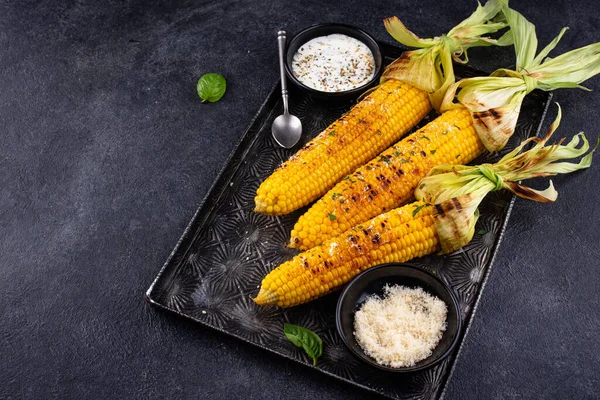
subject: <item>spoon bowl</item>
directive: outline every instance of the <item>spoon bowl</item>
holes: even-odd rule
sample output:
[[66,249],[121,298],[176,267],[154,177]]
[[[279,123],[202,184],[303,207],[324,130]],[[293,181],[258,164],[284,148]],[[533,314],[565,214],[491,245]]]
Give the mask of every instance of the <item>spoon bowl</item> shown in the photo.
[[282,114],[273,121],[272,128],[272,135],[276,142],[281,146],[285,148],[291,148],[300,140],[302,132],[302,125],[299,118],[290,114]]

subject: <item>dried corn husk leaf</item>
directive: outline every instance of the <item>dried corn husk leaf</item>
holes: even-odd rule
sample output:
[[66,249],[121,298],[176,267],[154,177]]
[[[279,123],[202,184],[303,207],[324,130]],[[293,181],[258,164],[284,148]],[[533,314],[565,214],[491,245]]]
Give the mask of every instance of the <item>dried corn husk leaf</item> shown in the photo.
[[516,66],[514,70],[499,69],[488,77],[467,78],[449,86],[442,102],[441,110],[445,111],[454,107],[464,106],[470,111],[475,123],[475,128],[488,151],[496,151],[502,149],[514,132],[523,99],[527,94],[536,89],[547,91],[563,88],[585,88],[579,84],[600,72],[600,43],[591,44],[582,48],[570,51],[553,59],[546,57],[554,49],[567,29],[563,28],[555,39],[536,55],[538,43],[534,25],[517,12],[505,6],[503,12],[513,37],[516,55]]
[[[571,141],[565,145],[562,144],[563,140],[551,145],[545,145],[559,125],[561,118],[561,111],[559,106],[557,117],[544,138],[531,138],[522,142],[518,147],[506,155],[498,163],[473,166],[461,166],[443,165],[435,168],[421,182],[415,192],[415,198],[436,205],[436,227],[442,246],[442,254],[459,249],[472,239],[477,218],[477,206],[489,192],[506,188],[520,197],[541,202],[554,202],[558,196],[551,181],[546,190],[537,190],[519,183],[522,180],[538,177],[543,177],[572,172],[587,168],[591,165],[593,153],[600,142],[600,138],[590,153],[590,144],[583,133],[576,134]],[[579,162],[568,162],[564,160],[582,157]],[[531,143],[536,143],[529,151],[522,150]]]
[[451,30],[445,35],[433,38],[420,38],[406,27],[397,16],[383,20],[388,33],[399,42],[409,47],[417,48],[418,50],[407,51],[387,68],[382,77],[382,81],[390,79],[396,79],[412,85],[429,93],[433,107],[439,110],[445,93],[448,88],[455,80],[452,61],[463,63],[468,62],[467,49],[474,47],[497,45],[503,46],[512,44],[512,36],[509,32],[497,40],[487,36],[508,26],[502,19],[494,20],[503,8],[509,3],[505,0],[490,0],[483,6],[479,5],[474,13]]

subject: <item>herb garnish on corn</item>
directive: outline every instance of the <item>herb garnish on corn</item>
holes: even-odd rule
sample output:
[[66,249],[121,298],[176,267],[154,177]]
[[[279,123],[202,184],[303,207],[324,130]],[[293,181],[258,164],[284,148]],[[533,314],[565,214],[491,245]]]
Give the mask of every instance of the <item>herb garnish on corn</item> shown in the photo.
[[[445,166],[434,169],[415,193],[418,201],[380,215],[360,225],[352,227],[340,235],[289,260],[272,271],[264,278],[259,292],[254,301],[261,305],[273,304],[282,307],[289,307],[310,301],[327,293],[344,284],[360,272],[374,265],[392,262],[402,262],[431,253],[440,248],[443,254],[459,249],[472,239],[478,214],[477,206],[488,192],[507,188],[518,196],[538,201],[554,201],[557,195],[551,183],[545,191],[537,191],[518,183],[519,180],[542,176],[549,176],[584,169],[591,165],[592,153],[588,153],[577,163],[565,162],[561,160],[580,157],[589,150],[589,143],[583,134],[578,134],[566,145],[545,145],[560,121],[560,114],[548,133],[543,139],[533,138],[527,140],[497,163],[478,166]],[[523,148],[532,142],[537,143],[533,148],[522,153]]]
[[[499,69],[490,76],[465,79],[451,85],[442,107],[445,111],[442,115],[419,130],[403,139],[341,181],[320,199],[299,219],[291,233],[290,246],[305,250],[339,234],[350,227],[409,201],[418,183],[434,166],[445,163],[452,164],[467,164],[486,150],[495,151],[502,149],[514,131],[522,100],[526,94],[537,88],[547,91],[565,87],[581,88],[580,83],[600,72],[600,42],[568,52],[558,57],[542,61],[557,44],[564,31],[535,57],[537,41],[534,26],[516,11],[505,8],[504,13],[514,36],[517,64],[516,70]],[[337,216],[334,223],[322,217],[329,214]],[[454,95],[460,87],[458,97],[459,104],[453,104]],[[333,201],[334,194],[342,195]]]
[[484,36],[506,27],[505,22],[491,22],[506,2],[502,0],[491,0],[484,6],[479,6],[472,15],[445,35],[430,39],[421,39],[405,28],[397,17],[387,19],[385,23],[389,33],[398,41],[410,47],[418,47],[418,50],[406,52],[386,70],[380,85],[343,116],[314,138],[270,175],[259,187],[255,199],[255,211],[271,215],[287,214],[308,204],[321,196],[342,178],[377,155],[404,135],[430,111],[432,104],[436,107],[440,105],[443,93],[454,80],[452,58],[459,61],[470,47],[510,44],[510,36],[506,35],[497,40]]

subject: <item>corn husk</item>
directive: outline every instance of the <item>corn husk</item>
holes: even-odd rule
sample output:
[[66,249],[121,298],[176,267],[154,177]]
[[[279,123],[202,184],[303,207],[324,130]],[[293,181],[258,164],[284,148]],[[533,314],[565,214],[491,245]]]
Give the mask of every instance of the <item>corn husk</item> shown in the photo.
[[493,20],[508,3],[507,0],[490,0],[483,6],[479,5],[474,13],[451,30],[445,35],[433,38],[420,38],[411,31],[396,16],[384,20],[385,28],[394,39],[406,46],[416,48],[418,50],[407,51],[387,68],[382,77],[382,82],[389,79],[395,79],[405,82],[430,93],[430,97],[433,107],[439,110],[445,93],[450,85],[455,82],[452,60],[463,64],[468,61],[467,49],[474,47],[497,45],[503,46],[512,44],[512,36],[508,33],[497,39],[486,36],[507,27],[506,22],[501,19]]
[[[538,177],[543,177],[572,172],[587,168],[591,165],[593,152],[600,142],[600,137],[593,150],[586,155],[590,147],[583,133],[576,134],[566,146],[562,144],[563,140],[551,145],[545,145],[560,123],[561,113],[559,106],[558,116],[544,138],[529,138],[495,164],[484,164],[477,166],[462,166],[444,165],[434,168],[427,177],[423,179],[415,192],[415,198],[435,205],[436,211],[435,224],[441,243],[443,254],[457,250],[472,240],[478,215],[477,208],[480,203],[489,192],[503,189],[507,189],[520,197],[541,202],[554,202],[558,195],[551,181],[545,190],[537,190],[519,183],[522,180]],[[583,156],[579,162],[566,162],[561,160],[577,158]],[[529,143],[536,143],[530,150],[522,151]]]
[[519,13],[505,6],[503,12],[513,37],[516,55],[516,66],[514,70],[499,69],[488,77],[467,78],[450,85],[444,97],[441,108],[442,112],[454,107],[464,106],[471,112],[477,132],[488,151],[497,151],[504,147],[514,132],[524,97],[535,89],[549,91],[561,88],[576,88],[587,89],[579,84],[600,72],[600,43],[591,44],[582,48],[570,51],[553,59],[546,57],[556,46],[568,28],[563,28],[555,39],[536,55],[538,43],[534,25],[527,20]]

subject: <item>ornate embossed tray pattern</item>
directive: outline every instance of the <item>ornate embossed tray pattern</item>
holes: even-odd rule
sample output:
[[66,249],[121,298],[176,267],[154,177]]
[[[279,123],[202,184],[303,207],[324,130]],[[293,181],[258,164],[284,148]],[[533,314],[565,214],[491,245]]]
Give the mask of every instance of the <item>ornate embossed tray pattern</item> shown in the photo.
[[[147,293],[148,300],[153,304],[187,317],[203,324],[351,383],[391,398],[427,399],[441,397],[459,349],[444,362],[429,370],[409,375],[390,375],[360,362],[347,350],[336,332],[335,309],[338,293],[333,293],[314,302],[287,310],[257,306],[251,301],[264,275],[297,252],[284,246],[295,222],[305,209],[286,216],[272,217],[257,214],[252,211],[255,192],[260,183],[299,147],[287,151],[278,146],[271,137],[270,128],[272,121],[282,110],[278,85],[268,97],[177,245]],[[493,193],[480,205],[481,215],[475,229],[480,232],[465,249],[444,257],[433,255],[414,260],[410,264],[432,271],[452,287],[459,300],[463,314],[462,342],[503,233],[513,200],[512,194],[503,191]],[[292,87],[291,94],[292,113],[300,117],[305,131],[303,144],[325,128],[349,108],[349,104],[333,104],[316,100]],[[535,92],[526,98],[516,132],[504,152],[508,151],[522,140],[536,134],[545,114],[550,97],[547,93]],[[283,336],[283,322],[298,324],[317,332],[323,339],[325,353],[314,368],[310,359]],[[399,56],[402,50],[382,44],[388,62]],[[468,68],[457,66],[457,75],[464,77],[478,74]],[[496,161],[501,154],[488,154],[479,158],[475,163]],[[436,116],[432,113],[420,126]]]

